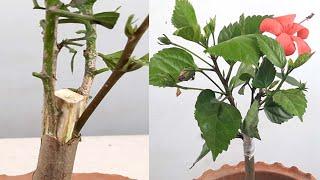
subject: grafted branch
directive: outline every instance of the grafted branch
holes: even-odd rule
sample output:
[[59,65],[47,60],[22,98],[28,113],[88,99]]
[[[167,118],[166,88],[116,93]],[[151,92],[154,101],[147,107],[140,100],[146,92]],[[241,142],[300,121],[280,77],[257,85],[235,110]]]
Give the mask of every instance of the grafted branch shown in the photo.
[[128,62],[137,44],[141,38],[148,28],[149,26],[149,16],[147,16],[143,22],[132,36],[129,36],[121,57],[116,67],[108,79],[102,87],[89,105],[85,110],[79,119],[76,125],[74,133],[75,136],[78,136],[81,130],[89,118],[103,99],[108,93],[111,89],[122,76],[126,72],[122,69],[124,69]]

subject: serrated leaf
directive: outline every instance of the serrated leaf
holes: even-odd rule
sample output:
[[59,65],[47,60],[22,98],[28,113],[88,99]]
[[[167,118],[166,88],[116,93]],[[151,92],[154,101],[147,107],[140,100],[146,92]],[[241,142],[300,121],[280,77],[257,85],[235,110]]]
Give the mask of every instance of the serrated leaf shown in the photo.
[[281,90],[277,92],[273,95],[273,101],[278,104],[287,112],[295,116],[302,118],[302,117],[305,112],[307,105],[307,101],[304,94],[302,90],[298,89],[290,89],[286,90]]
[[94,22],[103,26],[107,28],[112,29],[115,25],[118,19],[120,14],[116,12],[112,11],[113,12],[104,12],[95,14],[92,16],[96,19],[95,20]]
[[274,123],[281,124],[287,121],[292,118],[293,118],[293,116],[287,112],[279,105],[275,103],[272,99],[273,98],[268,98],[264,106],[264,111],[267,117],[270,121]]
[[172,17],[172,23],[177,29],[190,26],[194,26],[198,24],[194,8],[193,7],[188,0],[176,0],[175,7]]
[[189,2],[188,0],[176,0],[175,8],[173,12],[172,19],[172,23],[177,29],[174,33],[174,34],[183,38],[190,41],[199,42],[201,37],[201,32],[200,27],[198,24],[195,12],[193,7]]
[[213,159],[216,160],[217,157],[222,151],[227,150],[231,140],[236,137],[237,134],[240,127],[241,120],[242,118],[239,110],[229,104],[222,102],[218,101],[215,97],[214,91],[209,90],[203,90],[198,97],[195,107],[196,108],[195,113],[195,117],[197,121],[206,143],[212,154]]
[[218,45],[211,47],[207,50],[207,52],[214,56],[222,56],[226,61],[235,62],[239,61],[247,64],[251,64],[256,65],[258,62],[260,58],[260,51],[257,45],[257,41],[256,40],[255,35],[242,35],[218,44]]
[[197,25],[195,26],[188,26],[181,28],[177,29],[174,33],[174,35],[179,36],[187,40],[195,42],[199,42],[201,35],[200,31],[200,27]]
[[239,26],[238,22],[232,24],[231,23],[227,26],[224,26],[222,30],[220,32],[218,38],[218,43],[221,43],[225,41],[229,40],[233,38],[241,35],[240,27]]
[[280,68],[284,68],[286,64],[286,57],[284,51],[284,50],[279,43],[275,40],[269,37],[262,35],[258,35],[257,38],[258,44],[261,51],[265,54],[269,61],[273,63],[276,66]]
[[263,16],[257,15],[259,16],[253,15],[255,16],[249,16],[245,17],[242,15],[239,20],[240,21],[227,25],[229,26],[224,26],[223,28],[220,32],[218,38],[218,42],[220,43],[231,39],[238,36],[250,34],[260,34],[259,27],[261,23],[262,20],[271,16],[265,15],[267,16]]
[[262,15],[264,16],[258,15],[249,16],[245,17],[244,15],[241,15],[239,19],[239,23],[241,34],[241,35],[252,34],[261,34],[260,30],[260,26],[261,22],[266,18],[271,17],[273,16],[267,15]]
[[151,85],[163,87],[172,87],[176,86],[176,84],[180,82],[178,79],[180,74],[182,70],[186,69],[195,70],[197,67],[194,62],[193,57],[187,52],[181,49],[177,48],[168,48],[160,51],[153,56],[150,61],[149,70],[149,82]]
[[[294,86],[300,87],[301,85],[301,83],[293,77],[291,76],[287,76],[286,80],[285,78],[285,82],[286,82],[291,85]],[[276,73],[276,76],[281,79],[283,79],[283,75],[280,73]]]
[[[234,88],[244,83],[248,80],[248,77],[254,77],[255,73],[255,71],[253,67],[251,66],[253,65],[248,65],[244,63],[241,63],[239,67],[236,75],[231,79],[230,84],[231,87]],[[247,77],[244,81],[244,76]]]
[[298,56],[298,57],[294,62],[292,67],[295,68],[297,68],[301,66],[307,62],[313,55],[315,53],[306,53],[304,54]]
[[252,83],[253,87],[258,88],[265,88],[269,86],[273,81],[275,77],[276,71],[273,64],[267,59],[265,57],[264,59],[259,67],[259,68],[254,78]]
[[259,110],[259,103],[256,99],[252,104],[249,110],[246,115],[245,119],[244,119],[242,128],[242,132],[252,138],[256,138],[260,140],[261,140],[260,135],[259,137],[258,126],[257,128],[259,120],[258,114]]
[[201,151],[199,155],[195,161],[189,169],[191,169],[203,158],[210,152],[210,150],[206,144],[207,143],[204,143]]

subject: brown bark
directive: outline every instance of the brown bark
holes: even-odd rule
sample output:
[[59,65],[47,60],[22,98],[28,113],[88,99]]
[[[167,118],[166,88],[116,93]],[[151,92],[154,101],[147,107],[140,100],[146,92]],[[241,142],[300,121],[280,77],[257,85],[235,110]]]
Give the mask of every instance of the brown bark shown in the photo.
[[73,167],[77,148],[80,138],[75,138],[71,140],[67,143],[63,143],[59,142],[56,138],[48,135],[43,135],[41,141],[41,146],[38,161],[38,165],[36,170],[33,176],[33,180],[70,180],[72,176]]

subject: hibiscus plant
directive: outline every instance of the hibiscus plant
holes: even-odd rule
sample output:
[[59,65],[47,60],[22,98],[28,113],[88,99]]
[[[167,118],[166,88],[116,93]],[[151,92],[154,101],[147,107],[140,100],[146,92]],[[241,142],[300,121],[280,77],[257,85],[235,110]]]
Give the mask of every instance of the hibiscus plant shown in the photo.
[[[33,174],[33,179],[38,180],[70,180],[73,168],[78,142],[80,141],[81,131],[89,118],[106,95],[122,76],[128,72],[136,70],[142,67],[148,63],[148,54],[140,58],[133,57],[132,54],[137,44],[148,28],[149,24],[149,15],[145,18],[140,26],[135,26],[135,20],[133,15],[129,16],[123,32],[127,37],[127,42],[123,49],[110,54],[100,53],[97,48],[96,43],[98,36],[96,26],[99,25],[104,28],[111,29],[115,26],[120,15],[117,9],[112,11],[96,13],[93,10],[96,0],[72,0],[67,4],[57,0],[44,0],[44,6],[40,5],[37,0],[33,0],[34,9],[45,10],[45,18],[39,22],[43,30],[43,63],[41,72],[34,72],[33,76],[40,78],[43,84],[44,94],[42,130],[41,144],[37,168]],[[73,66],[77,53],[84,44],[85,46],[81,59],[83,59],[85,69],[82,83],[79,88],[75,88],[71,87],[67,89],[56,90],[56,82],[58,78],[57,71],[58,56],[62,49],[68,49],[72,55],[71,62],[71,69],[73,72]],[[79,24],[83,28],[76,32],[75,37],[64,37],[65,39],[58,43],[58,25]],[[99,91],[90,102],[90,93],[94,79],[97,75],[110,70],[111,74]],[[97,68],[96,63],[98,55],[106,63],[105,67]]]
[[[305,40],[309,33],[308,29],[301,25],[304,21],[311,18],[313,14],[300,23],[294,23],[295,15],[290,15],[275,17],[268,15],[257,15],[249,16],[241,15],[238,21],[223,27],[216,37],[216,17],[209,19],[203,28],[198,24],[194,8],[187,0],[176,0],[175,8],[172,17],[172,23],[176,29],[173,35],[188,41],[201,48],[206,56],[199,55],[182,45],[178,44],[166,35],[164,35],[158,39],[160,45],[172,47],[165,48],[153,55],[150,61],[150,67],[149,80],[151,85],[161,87],[171,87],[177,89],[177,96],[181,95],[181,90],[190,90],[201,91],[195,104],[195,117],[201,132],[204,143],[202,150],[194,165],[211,151],[213,160],[216,160],[219,154],[227,150],[231,140],[238,138],[243,140],[245,161],[246,179],[251,180],[255,179],[254,166],[254,138],[261,140],[258,129],[259,113],[263,111],[267,118],[273,123],[281,124],[295,117],[302,120],[307,106],[307,101],[305,97],[306,85],[292,77],[291,73],[299,68],[310,59],[313,54]],[[243,116],[237,107],[236,96],[244,95],[248,91],[250,108]],[[187,81],[194,80],[197,75],[203,75],[211,84],[204,88],[186,86]],[[201,60],[206,67],[198,67],[196,60]],[[290,88],[283,88],[284,83]],[[228,66],[224,70],[221,65]]]

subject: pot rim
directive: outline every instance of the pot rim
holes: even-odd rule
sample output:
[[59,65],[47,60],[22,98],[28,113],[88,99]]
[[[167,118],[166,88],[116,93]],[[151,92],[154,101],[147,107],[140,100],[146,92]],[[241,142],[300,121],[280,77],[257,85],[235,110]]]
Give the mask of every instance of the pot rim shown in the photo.
[[[286,167],[282,164],[278,162],[272,164],[268,164],[264,162],[256,162],[255,165],[255,172],[259,172],[272,173],[284,175],[295,179],[304,180],[316,180],[316,178],[310,173],[305,173],[300,170],[295,166],[293,166],[289,168]],[[196,179],[200,180],[204,180],[207,177],[212,177],[219,178],[226,177],[224,176],[240,173],[244,173],[245,171],[245,164],[243,161],[234,166],[226,164],[220,168],[216,170],[214,170],[210,169],[206,171],[198,178]]]

